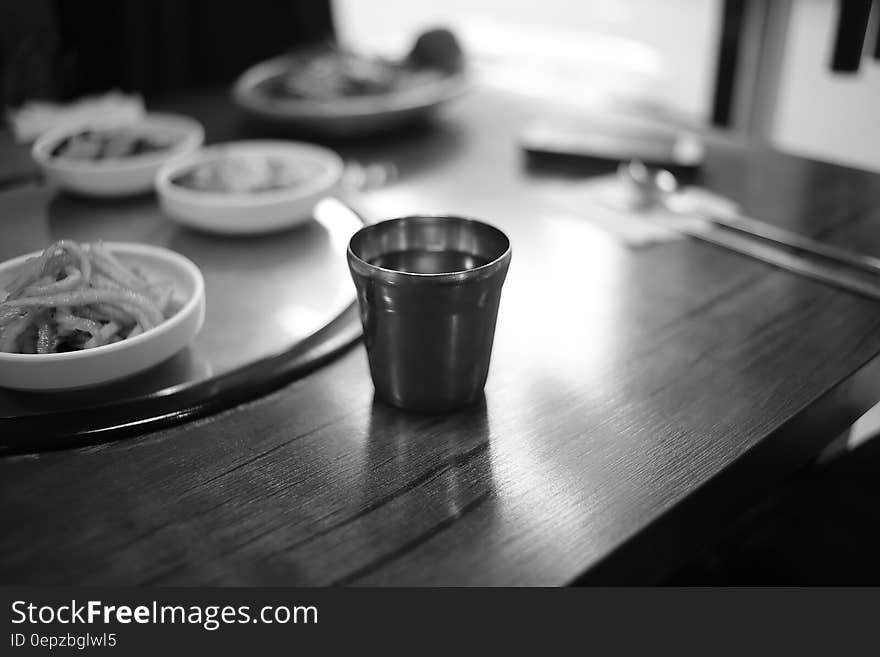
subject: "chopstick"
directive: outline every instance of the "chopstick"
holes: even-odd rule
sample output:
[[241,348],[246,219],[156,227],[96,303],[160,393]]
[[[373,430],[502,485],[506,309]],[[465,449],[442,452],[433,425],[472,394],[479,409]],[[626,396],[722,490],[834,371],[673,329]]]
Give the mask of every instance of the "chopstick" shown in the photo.
[[824,258],[876,275],[880,275],[880,258],[851,252],[842,248],[826,244],[800,234],[742,215],[734,215],[722,216],[707,212],[700,213],[700,217],[705,220],[788,248]]
[[880,302],[880,284],[875,284],[863,279],[812,259],[781,250],[728,231],[706,231],[695,228],[677,215],[669,215],[660,222],[679,232],[779,268]]

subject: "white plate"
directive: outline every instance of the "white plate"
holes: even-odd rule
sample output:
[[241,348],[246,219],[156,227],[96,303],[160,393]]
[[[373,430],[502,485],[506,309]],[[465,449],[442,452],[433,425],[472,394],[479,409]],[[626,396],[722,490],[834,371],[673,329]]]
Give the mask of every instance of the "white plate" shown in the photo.
[[283,75],[290,68],[290,57],[282,56],[258,64],[245,71],[237,80],[233,88],[233,98],[240,107],[252,116],[265,120],[292,124],[316,133],[340,137],[359,136],[384,131],[430,114],[443,104],[463,94],[468,88],[468,76],[463,72],[448,75],[435,81],[398,91],[388,93],[335,99],[331,101],[319,101],[291,98],[273,98],[260,89],[266,81]]
[[[205,316],[204,280],[198,267],[186,257],[164,248],[143,244],[106,242],[105,246],[125,263],[136,265],[156,279],[170,282],[174,285],[175,297],[184,304],[176,314],[159,325],[137,336],[108,345],[78,351],[52,354],[17,354],[0,352],[0,387],[36,391],[48,391],[80,388],[97,385],[126,377],[149,368],[167,359],[188,345],[200,330]],[[16,271],[27,259],[41,253],[36,252],[0,263],[0,291],[15,275]]]
[[[47,177],[61,188],[81,194],[102,197],[117,197],[147,192],[152,189],[156,173],[163,164],[191,153],[201,145],[204,139],[204,130],[198,122],[188,117],[168,114],[148,114],[144,119],[134,122],[96,122],[64,127],[49,131],[36,141],[32,149],[32,155]],[[104,129],[124,126],[171,133],[178,137],[177,143],[165,150],[128,157],[95,161],[81,161],[51,156],[52,151],[62,140],[85,129]]]
[[[288,228],[309,220],[316,202],[334,191],[342,177],[343,163],[340,157],[332,151],[312,144],[288,141],[240,141],[207,147],[187,157],[162,166],[156,177],[156,187],[163,211],[172,218],[191,227],[210,232],[232,234],[255,234],[272,232]],[[220,158],[241,156],[274,157],[301,163],[308,162],[316,165],[316,175],[300,185],[286,189],[255,192],[210,192],[186,188],[172,181],[194,167]]]

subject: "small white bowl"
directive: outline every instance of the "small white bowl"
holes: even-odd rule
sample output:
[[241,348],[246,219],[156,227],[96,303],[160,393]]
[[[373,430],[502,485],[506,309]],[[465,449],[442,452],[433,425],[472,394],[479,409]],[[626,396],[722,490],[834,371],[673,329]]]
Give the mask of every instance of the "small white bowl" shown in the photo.
[[[292,227],[310,219],[316,202],[334,191],[342,178],[343,162],[339,155],[328,149],[311,144],[289,141],[239,141],[207,147],[189,156],[164,165],[157,174],[156,187],[163,211],[172,218],[188,226],[213,233],[236,234],[257,234],[273,232]],[[302,163],[307,162],[317,165],[315,176],[294,187],[277,190],[250,192],[222,192],[194,190],[174,182],[177,178],[195,167],[221,158],[242,157],[274,157]]]
[[[204,142],[204,131],[200,123],[190,118],[178,115],[151,113],[138,122],[97,122],[64,127],[48,131],[35,142],[32,149],[32,156],[42,169],[47,177],[61,188],[84,195],[103,197],[119,197],[147,192],[152,189],[156,173],[164,163],[178,159],[194,151]],[[52,156],[52,152],[64,139],[87,129],[107,129],[116,127],[136,127],[175,135],[179,140],[168,149],[134,156],[97,161],[82,161]]]
[[[198,267],[186,257],[165,248],[143,244],[107,242],[103,244],[124,262],[136,265],[156,279],[170,282],[174,285],[175,297],[184,304],[176,314],[159,325],[137,336],[107,345],[78,351],[50,354],[21,354],[0,352],[0,387],[34,391],[56,391],[88,387],[123,378],[147,369],[169,358],[188,345],[201,329],[205,314],[204,280]],[[14,276],[16,271],[27,259],[41,253],[35,252],[0,263],[0,291]]]

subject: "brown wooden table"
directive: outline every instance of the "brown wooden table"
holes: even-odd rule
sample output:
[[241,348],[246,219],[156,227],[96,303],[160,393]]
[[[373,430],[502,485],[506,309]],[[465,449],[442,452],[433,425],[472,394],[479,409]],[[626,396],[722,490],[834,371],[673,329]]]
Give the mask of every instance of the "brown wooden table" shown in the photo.
[[[484,403],[465,411],[437,418],[404,414],[375,401],[362,346],[310,376],[257,401],[191,424],[100,447],[2,459],[0,470],[0,584],[564,584],[572,582],[652,582],[682,562],[737,512],[801,466],[880,397],[880,304],[689,239],[634,251],[582,219],[548,212],[547,193],[557,175],[528,169],[516,148],[516,133],[540,109],[518,98],[483,89],[447,109],[436,128],[337,147],[349,158],[395,165],[399,179],[364,198],[360,207],[375,215],[439,210],[483,217],[507,231],[514,246]],[[754,215],[837,244],[880,255],[880,176],[783,155],[763,146],[714,137],[702,184],[737,199]],[[209,142],[247,133],[221,95],[201,95],[167,104],[205,121]],[[0,212],[12,212],[15,190],[0,191]],[[2,234],[6,246],[20,237]]]

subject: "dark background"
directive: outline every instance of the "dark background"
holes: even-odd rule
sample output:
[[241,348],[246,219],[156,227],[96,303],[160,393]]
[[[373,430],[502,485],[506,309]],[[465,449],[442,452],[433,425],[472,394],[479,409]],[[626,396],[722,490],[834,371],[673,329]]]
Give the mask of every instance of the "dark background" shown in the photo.
[[250,65],[303,44],[334,38],[330,0],[94,0],[82,1],[46,0],[2,0],[0,10],[0,105],[13,107],[32,99],[66,100],[83,94],[103,92],[114,88],[156,97],[192,88],[228,82]]

